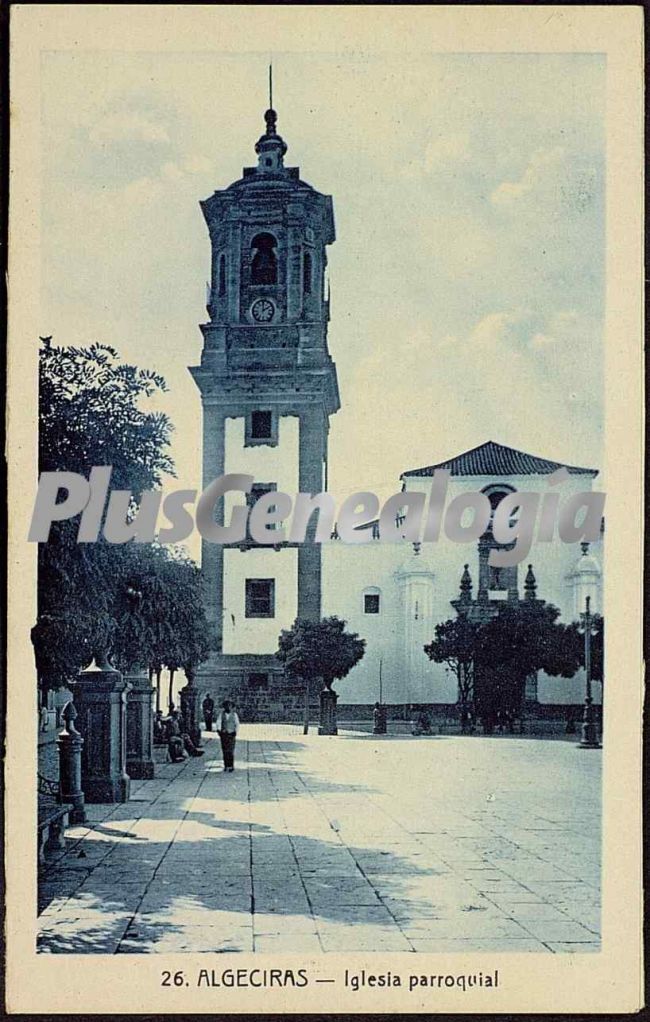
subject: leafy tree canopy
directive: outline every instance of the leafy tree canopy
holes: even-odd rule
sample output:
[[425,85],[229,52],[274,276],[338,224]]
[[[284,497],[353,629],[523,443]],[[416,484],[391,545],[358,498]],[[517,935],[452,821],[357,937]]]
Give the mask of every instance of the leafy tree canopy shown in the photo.
[[463,704],[470,702],[473,695],[474,669],[475,650],[479,626],[464,616],[459,616],[436,625],[434,640],[423,648],[430,660],[439,663],[446,663],[454,673],[458,681],[459,693],[459,701]]
[[345,631],[347,622],[335,616],[331,616],[318,621],[297,618],[291,629],[282,631],[279,638],[278,658],[284,664],[287,677],[296,680],[301,679],[308,682],[322,677],[325,687],[331,688],[335,680],[345,677],[364,656],[366,642],[355,633]]
[[44,339],[39,354],[39,471],[71,471],[87,475],[93,466],[113,465],[112,488],[131,489],[136,495],[161,483],[164,474],[174,474],[174,465],[167,451],[173,427],[167,416],[160,412],[141,409],[140,402],[167,390],[165,380],[157,373],[120,362],[118,353],[108,345],[94,344],[87,348],[53,346],[49,339]]
[[[111,649],[117,666],[127,670],[137,665],[158,669],[165,665],[175,669],[195,666],[207,657],[207,625],[203,608],[199,568],[183,555],[152,544],[109,544],[102,540],[90,544],[76,543],[77,522],[65,521],[53,524],[48,542],[39,546],[38,619],[32,633],[40,684],[56,687],[74,679],[98,648]],[[46,337],[40,350],[39,401],[39,466],[41,471],[68,470],[87,475],[94,465],[113,465],[112,488],[131,489],[136,501],[142,491],[160,485],[164,474],[174,474],[168,448],[172,427],[166,415],[139,407],[167,388],[159,374],[121,363],[115,350],[99,343],[86,348],[56,348]]]
[[582,664],[581,641],[575,625],[565,625],[558,622],[560,611],[554,606],[538,600],[523,600],[517,604],[501,606],[492,619],[480,624],[460,616],[437,625],[434,640],[423,649],[432,661],[449,663],[459,680],[459,701],[464,704],[474,701],[479,713],[491,715],[498,711],[519,712],[523,697],[526,678],[541,670],[550,675],[572,677]]

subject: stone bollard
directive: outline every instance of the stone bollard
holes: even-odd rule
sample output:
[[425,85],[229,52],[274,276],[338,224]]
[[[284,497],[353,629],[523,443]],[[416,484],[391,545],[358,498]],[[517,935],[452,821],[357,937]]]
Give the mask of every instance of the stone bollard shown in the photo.
[[155,765],[153,754],[153,706],[154,690],[147,672],[136,668],[125,679],[131,686],[127,693],[126,710],[126,771],[131,779],[149,779],[154,777]]
[[63,708],[62,715],[64,726],[57,739],[59,759],[60,794],[59,799],[62,804],[70,804],[72,808],[69,814],[69,823],[84,823],[86,818],[83,792],[81,782],[81,752],[84,742],[83,738],[76,729],[74,722],[77,716],[77,711],[73,702],[69,701]]
[[200,695],[198,688],[193,683],[194,675],[190,673],[186,670],[187,683],[179,692],[181,711],[186,729],[192,742],[197,748],[201,746],[201,733],[198,703]]
[[338,695],[333,689],[323,688],[320,694],[320,722],[318,731],[319,735],[335,735],[338,733],[337,728],[337,715],[336,710]]
[[387,726],[386,707],[383,705],[377,705],[373,713],[373,734],[387,734]]
[[126,701],[129,685],[120,672],[113,668],[105,657],[99,657],[99,666],[95,661],[85,670],[80,672],[73,696],[84,738],[81,760],[82,786],[86,803],[111,803],[128,801],[130,792],[130,779],[126,771]]

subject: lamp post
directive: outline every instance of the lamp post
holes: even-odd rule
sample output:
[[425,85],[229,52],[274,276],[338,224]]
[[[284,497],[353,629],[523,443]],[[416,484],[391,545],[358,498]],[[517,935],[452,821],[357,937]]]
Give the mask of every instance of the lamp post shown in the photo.
[[579,748],[600,748],[601,746],[598,740],[598,733],[592,695],[591,662],[591,642],[593,618],[590,609],[590,597],[586,596],[585,611],[580,617],[584,627],[585,647],[585,667],[586,683],[585,702],[583,714],[582,735]]
[[379,701],[376,705],[373,717],[373,734],[386,734],[386,711],[383,702],[382,671],[383,661],[381,657],[379,663]]

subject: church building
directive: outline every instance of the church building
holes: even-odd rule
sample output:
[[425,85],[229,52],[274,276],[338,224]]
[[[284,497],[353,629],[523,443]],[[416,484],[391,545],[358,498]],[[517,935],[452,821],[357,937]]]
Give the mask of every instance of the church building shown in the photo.
[[[302,696],[287,684],[275,655],[279,633],[298,617],[316,619],[334,613],[367,640],[366,655],[349,676],[336,684],[342,715],[364,715],[380,696],[389,705],[453,705],[456,701],[455,682],[443,665],[430,663],[423,651],[438,623],[452,616],[465,564],[478,601],[518,600],[530,560],[539,597],[561,608],[563,621],[574,620],[584,608],[584,595],[592,595],[592,610],[601,610],[601,543],[580,550],[559,541],[533,544],[526,564],[498,570],[488,565],[488,536],[469,546],[444,540],[434,543],[381,543],[375,526],[370,543],[349,545],[333,536],[331,542],[260,546],[250,537],[235,546],[204,542],[201,555],[213,652],[199,674],[202,690],[235,699],[246,719],[284,719],[299,714]],[[249,503],[272,491],[315,494],[327,490],[329,422],[340,406],[336,367],[328,350],[329,293],[326,281],[327,247],[335,241],[333,201],[304,182],[298,168],[284,166],[287,145],[277,131],[277,114],[270,108],[265,115],[265,131],[256,143],[257,166],[245,168],[241,178],[201,203],[212,246],[212,268],[201,364],[190,369],[201,395],[203,418],[203,487],[225,473],[251,474],[255,480]],[[449,499],[466,490],[482,490],[493,503],[513,490],[545,491],[547,479],[561,464],[490,442],[436,465],[404,470],[401,481],[403,491],[428,491],[436,467],[450,470]],[[539,678],[529,697],[547,704],[579,703],[583,697],[584,679]],[[569,480],[562,487],[563,496],[589,489],[597,471],[568,465]],[[237,498],[233,494],[217,512],[219,523],[228,520]]]

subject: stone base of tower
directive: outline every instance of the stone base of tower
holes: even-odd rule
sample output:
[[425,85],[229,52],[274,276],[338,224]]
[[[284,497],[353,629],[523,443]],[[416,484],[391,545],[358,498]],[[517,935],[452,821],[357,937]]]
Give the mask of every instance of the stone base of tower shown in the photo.
[[[213,654],[200,669],[196,676],[195,683],[201,694],[199,706],[206,693],[210,693],[218,709],[225,698],[235,702],[240,719],[245,722],[283,722],[302,721],[304,712],[304,690],[286,681],[283,668],[274,655],[232,654]],[[318,721],[318,708],[314,700],[311,720]]]

